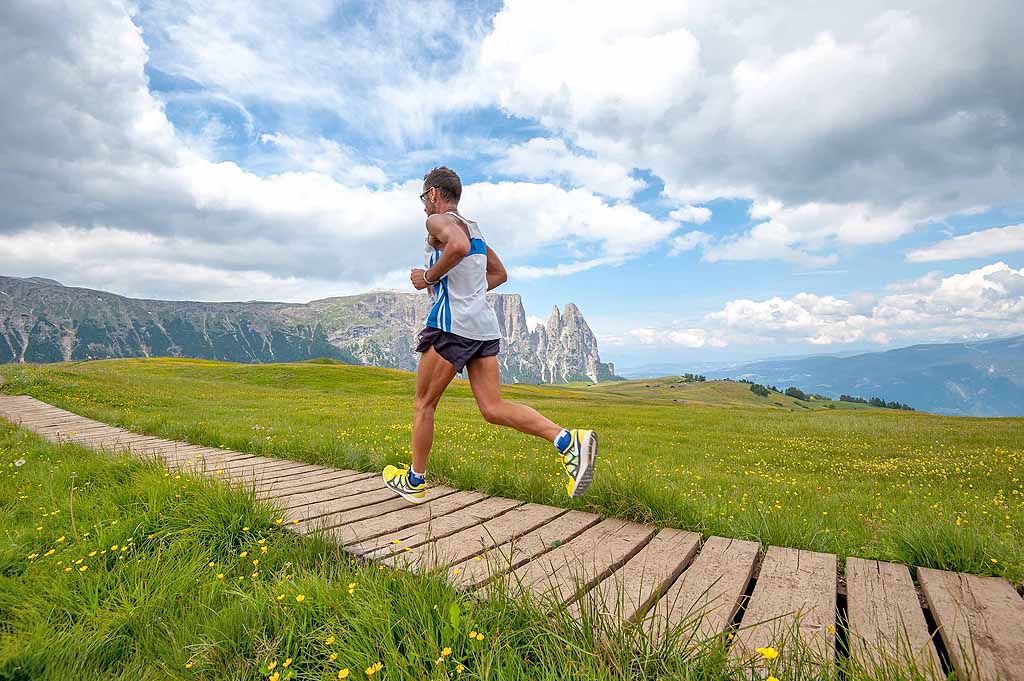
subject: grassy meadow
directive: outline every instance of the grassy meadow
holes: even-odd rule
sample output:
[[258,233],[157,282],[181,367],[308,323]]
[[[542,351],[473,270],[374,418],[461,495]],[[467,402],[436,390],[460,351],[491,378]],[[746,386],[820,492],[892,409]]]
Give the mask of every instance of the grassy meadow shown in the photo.
[[[586,612],[575,622],[563,607],[551,613],[528,600],[513,600],[499,592],[481,600],[454,590],[437,574],[416,575],[354,560],[333,544],[294,535],[277,522],[275,510],[246,494],[209,481],[171,473],[154,463],[108,455],[74,445],[56,446],[0,420],[0,518],[4,531],[0,551],[0,677],[3,681],[89,679],[132,681],[155,679],[258,679],[266,681],[356,679],[681,679],[697,681],[736,678],[746,663],[729,660],[723,640],[695,641],[685,626],[656,649],[635,632],[609,627]],[[821,677],[799,652],[782,644],[770,670],[777,678],[794,681]],[[846,678],[867,678],[855,672]]]
[[[504,386],[504,398],[529,404],[563,426],[593,428],[600,433],[601,449],[594,485],[582,500],[567,499],[552,444],[482,421],[467,382],[456,380],[440,403],[429,477],[433,482],[712,534],[773,544],[1006,577],[1020,588],[1024,573],[1024,418],[978,419],[893,411],[835,402],[801,402],[777,395],[759,399],[743,383],[713,382],[688,385],[671,380],[556,386]],[[29,394],[75,412],[133,430],[201,444],[363,470],[408,460],[414,376],[408,372],[313,362],[256,366],[181,359],[145,359],[30,366],[4,366],[5,392]]]

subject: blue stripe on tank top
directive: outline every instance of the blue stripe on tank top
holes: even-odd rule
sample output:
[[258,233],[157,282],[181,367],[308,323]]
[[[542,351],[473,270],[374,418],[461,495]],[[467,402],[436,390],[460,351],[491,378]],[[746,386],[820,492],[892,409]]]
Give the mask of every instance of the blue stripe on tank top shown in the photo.
[[452,328],[451,323],[452,323],[451,316],[450,299],[448,293],[448,280],[446,278],[441,281],[443,287],[444,295],[445,321],[447,331],[451,332]]
[[484,240],[480,238],[470,238],[471,247],[467,255],[482,254],[486,255],[487,251],[487,246]]

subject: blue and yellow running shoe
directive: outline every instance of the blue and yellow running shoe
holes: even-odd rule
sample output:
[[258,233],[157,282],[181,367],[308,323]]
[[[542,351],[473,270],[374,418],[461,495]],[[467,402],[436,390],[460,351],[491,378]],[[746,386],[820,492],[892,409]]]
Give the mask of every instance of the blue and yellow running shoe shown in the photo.
[[562,462],[566,473],[569,477],[566,487],[569,496],[574,498],[582,496],[591,484],[598,447],[598,441],[596,433],[591,430],[573,429],[569,431],[571,440],[568,446],[561,453]]
[[425,499],[426,482],[414,486],[409,479],[408,467],[404,466],[400,468],[392,465],[388,465],[384,468],[382,476],[386,486],[412,503],[417,504],[422,503]]

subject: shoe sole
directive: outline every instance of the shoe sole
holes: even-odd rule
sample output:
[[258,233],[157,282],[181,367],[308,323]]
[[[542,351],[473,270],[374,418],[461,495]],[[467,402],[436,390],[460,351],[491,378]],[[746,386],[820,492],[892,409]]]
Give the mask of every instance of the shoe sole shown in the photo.
[[426,501],[426,497],[414,497],[391,485],[386,481],[384,481],[384,486],[413,504],[420,504]]
[[598,445],[597,434],[591,431],[585,435],[581,444],[581,461],[580,459],[581,472],[574,484],[571,498],[577,498],[581,496],[586,492],[593,480],[593,473],[597,455]]

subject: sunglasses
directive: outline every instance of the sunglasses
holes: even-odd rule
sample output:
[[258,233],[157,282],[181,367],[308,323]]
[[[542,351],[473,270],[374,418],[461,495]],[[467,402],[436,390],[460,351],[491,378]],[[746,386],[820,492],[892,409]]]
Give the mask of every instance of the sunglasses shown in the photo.
[[422,193],[419,197],[424,206],[427,202],[427,198],[431,189],[437,188],[436,186],[432,186]]

